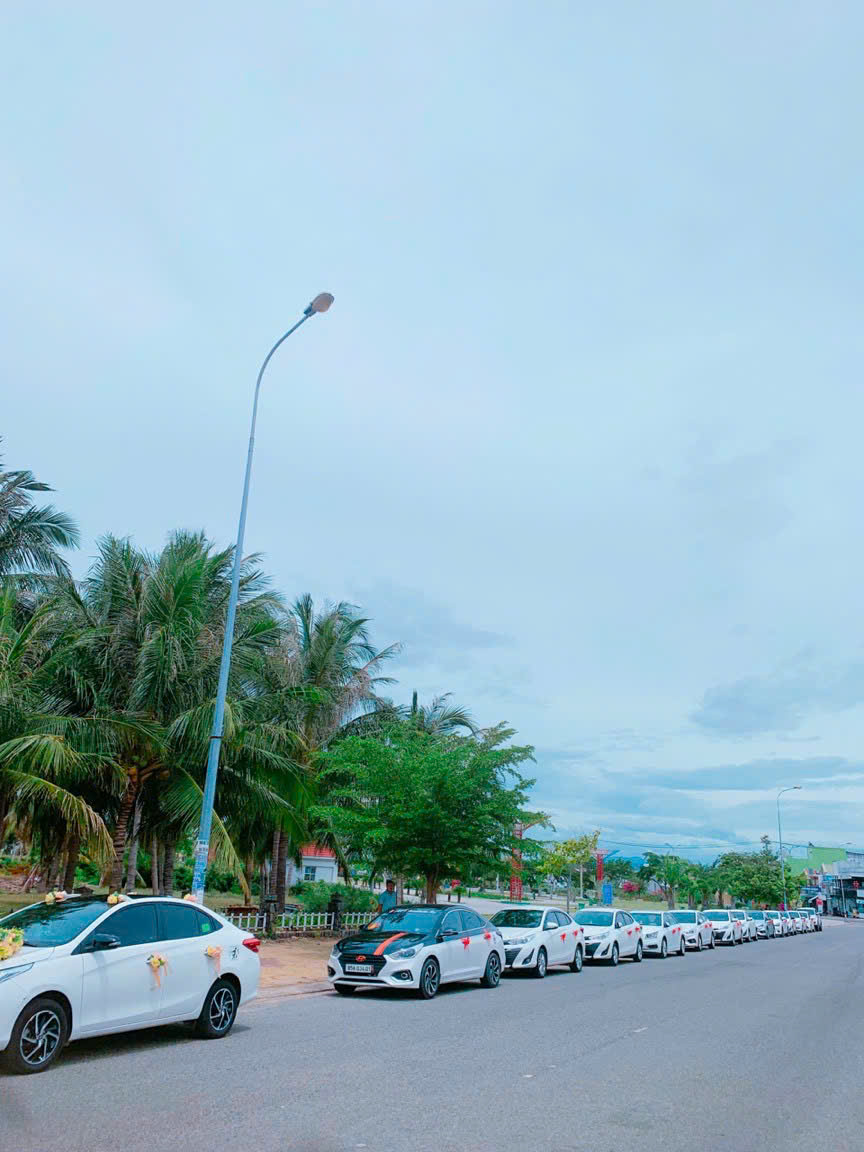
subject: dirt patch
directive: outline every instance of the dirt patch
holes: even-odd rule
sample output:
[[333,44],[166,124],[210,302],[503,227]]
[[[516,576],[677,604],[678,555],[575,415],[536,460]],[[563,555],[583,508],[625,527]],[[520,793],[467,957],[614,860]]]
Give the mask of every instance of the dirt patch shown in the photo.
[[319,984],[327,978],[327,959],[333,946],[335,937],[323,938],[295,938],[287,940],[263,941],[260,949],[261,967],[261,990],[266,990],[289,986],[309,984]]

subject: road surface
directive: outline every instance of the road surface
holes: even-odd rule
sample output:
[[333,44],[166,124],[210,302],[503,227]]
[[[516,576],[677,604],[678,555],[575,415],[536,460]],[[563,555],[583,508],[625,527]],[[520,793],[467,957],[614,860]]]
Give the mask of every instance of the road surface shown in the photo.
[[553,970],[545,981],[508,977],[497,990],[453,987],[428,1004],[388,993],[345,998],[329,994],[250,1004],[229,1040],[199,1042],[177,1029],[72,1044],[57,1067],[43,1076],[0,1079],[0,1148],[24,1152],[209,1152],[217,1148],[317,1152],[438,1152],[513,1149],[595,1152],[671,1152],[723,1148],[726,1152],[859,1151],[864,1148],[864,975],[864,923],[827,921],[823,933],[611,968],[587,967],[582,974]]

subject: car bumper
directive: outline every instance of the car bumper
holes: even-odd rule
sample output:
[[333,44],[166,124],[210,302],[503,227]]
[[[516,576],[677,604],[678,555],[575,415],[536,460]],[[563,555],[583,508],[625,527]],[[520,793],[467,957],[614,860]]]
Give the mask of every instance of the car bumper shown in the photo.
[[699,937],[698,933],[689,933],[685,932],[684,935],[685,945],[687,948],[698,949],[699,943]]
[[610,958],[613,940],[603,940],[597,941],[587,940],[585,943],[585,958],[596,960]]
[[505,940],[505,967],[515,969],[532,967],[536,962],[536,944],[532,942],[521,946],[509,946]]
[[661,938],[653,939],[653,940],[644,936],[642,937],[643,947],[643,951],[646,953],[661,953]]
[[32,994],[23,983],[13,978],[0,983],[0,1051],[5,1050],[8,1046],[15,1023],[21,1011],[32,997]]
[[727,943],[729,944],[734,943],[735,938],[733,932],[726,930],[714,930],[713,935],[716,943]]
[[327,979],[332,985],[336,983],[360,987],[418,988],[419,978],[425,956],[415,957],[403,961],[387,959],[377,972],[367,973],[358,973],[346,972],[339,958],[331,956],[328,960]]

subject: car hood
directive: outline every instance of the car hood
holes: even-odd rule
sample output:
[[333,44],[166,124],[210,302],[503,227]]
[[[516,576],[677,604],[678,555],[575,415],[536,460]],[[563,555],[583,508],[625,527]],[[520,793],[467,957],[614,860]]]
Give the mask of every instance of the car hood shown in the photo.
[[581,925],[586,939],[592,939],[603,935],[612,931],[612,926]]
[[338,951],[345,955],[382,955],[433,939],[424,933],[412,932],[369,931],[356,934],[342,939],[337,946]]
[[11,957],[0,962],[0,971],[7,968],[16,967],[20,965],[44,960],[50,957],[55,951],[55,947],[34,947],[25,945]]
[[514,939],[533,936],[539,932],[540,928],[522,928],[506,926],[500,926],[492,925],[493,930],[501,935],[505,942]]

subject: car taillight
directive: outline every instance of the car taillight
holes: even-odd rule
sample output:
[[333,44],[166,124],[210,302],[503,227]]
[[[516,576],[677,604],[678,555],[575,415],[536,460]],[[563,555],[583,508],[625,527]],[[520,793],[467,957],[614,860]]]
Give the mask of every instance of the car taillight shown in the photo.
[[261,942],[259,938],[252,936],[243,940],[243,946],[247,948],[251,951],[258,954]]

